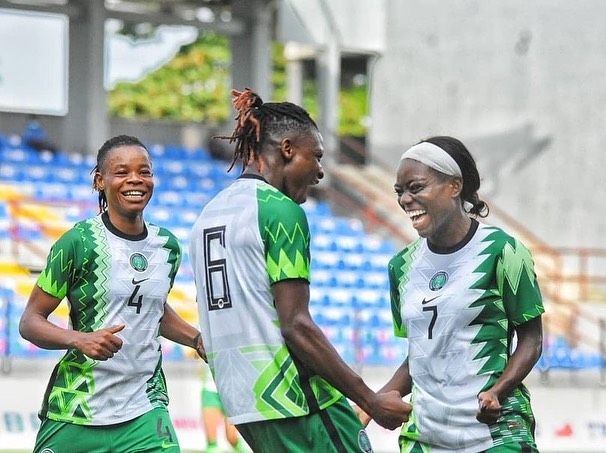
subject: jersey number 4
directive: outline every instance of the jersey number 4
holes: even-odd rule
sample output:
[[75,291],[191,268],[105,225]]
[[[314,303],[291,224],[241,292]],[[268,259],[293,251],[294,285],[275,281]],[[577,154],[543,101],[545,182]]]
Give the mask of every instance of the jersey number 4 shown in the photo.
[[225,234],[225,226],[221,226],[203,230],[204,244],[204,253],[206,265],[205,271],[206,277],[206,291],[208,307],[209,311],[230,308],[232,307],[232,299],[230,295],[227,273],[226,263]]

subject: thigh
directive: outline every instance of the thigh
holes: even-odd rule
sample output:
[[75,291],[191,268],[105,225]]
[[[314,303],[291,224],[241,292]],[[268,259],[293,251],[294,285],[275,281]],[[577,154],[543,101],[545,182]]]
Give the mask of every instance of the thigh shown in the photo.
[[78,453],[109,453],[109,446],[108,439],[103,428],[91,427],[56,421],[48,419],[44,419],[41,424],[37,434],[35,446],[33,452],[38,453],[63,452]]
[[129,422],[113,427],[111,434],[112,453],[151,453],[155,452],[172,453],[180,453],[180,449],[177,437],[168,412],[165,408],[155,408],[150,411]]
[[349,453],[353,452],[372,453],[372,448],[368,437],[357,416],[345,399],[343,398],[325,410],[306,416],[237,425],[237,427],[242,436],[255,453],[274,453],[278,451],[287,451],[293,453]]

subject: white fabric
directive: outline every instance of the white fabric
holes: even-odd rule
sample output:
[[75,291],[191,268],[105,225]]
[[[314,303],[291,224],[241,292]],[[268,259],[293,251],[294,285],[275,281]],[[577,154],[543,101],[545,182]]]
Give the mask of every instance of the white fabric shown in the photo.
[[460,168],[454,159],[445,151],[441,148],[429,142],[422,142],[413,146],[403,153],[401,159],[410,159],[418,161],[444,174],[451,176],[457,176],[462,178],[462,173]]

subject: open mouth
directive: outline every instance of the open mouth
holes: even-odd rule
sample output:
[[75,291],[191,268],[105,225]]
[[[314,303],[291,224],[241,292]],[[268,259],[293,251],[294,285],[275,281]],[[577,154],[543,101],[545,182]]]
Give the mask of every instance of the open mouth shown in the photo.
[[422,210],[414,210],[410,211],[406,211],[406,213],[412,221],[413,223],[418,221],[422,216],[426,214],[426,211]]
[[141,199],[145,196],[145,192],[140,191],[136,190],[130,190],[132,191],[127,191],[122,193],[123,196],[128,199],[137,200]]

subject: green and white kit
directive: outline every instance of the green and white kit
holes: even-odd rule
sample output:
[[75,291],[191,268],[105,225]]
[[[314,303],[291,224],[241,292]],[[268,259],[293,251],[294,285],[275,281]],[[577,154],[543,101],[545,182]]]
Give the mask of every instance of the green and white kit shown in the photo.
[[105,361],[96,361],[73,349],[68,350],[54,369],[42,405],[41,416],[58,421],[86,425],[109,425],[131,420],[155,407],[167,406],[168,402],[165,380],[161,367],[162,361],[159,333],[159,328],[165,304],[181,260],[181,248],[173,234],[163,228],[147,223],[144,234],[137,236],[124,235],[110,223],[107,213],[78,223],[61,237],[51,248],[45,269],[36,283],[42,290],[60,299],[68,297],[70,328],[84,332],[90,332],[116,325],[124,324],[126,328],[115,334],[123,340],[123,346],[113,357]]
[[260,178],[243,175],[209,202],[194,225],[190,246],[190,254],[197,285],[197,300],[202,334],[210,365],[227,415],[232,424],[238,424],[306,415],[335,403],[341,397],[340,393],[320,377],[313,375],[290,354],[282,336],[271,288],[271,284],[288,279],[310,279],[309,228],[304,210],[289,198]]
[[389,270],[392,311],[396,335],[408,338],[410,372],[413,382],[411,401],[413,408],[410,421],[403,426],[401,434],[402,451],[408,451],[405,445],[431,445],[430,452],[478,452],[506,443],[534,443],[532,430],[534,423],[527,389],[522,384],[502,404],[503,416],[497,424],[489,426],[477,421],[478,393],[492,386],[502,373],[511,353],[513,328],[542,314],[544,310],[531,255],[524,245],[498,228],[480,224],[474,220],[471,233],[462,244],[452,250],[437,250],[421,237],[393,257],[389,264]]

